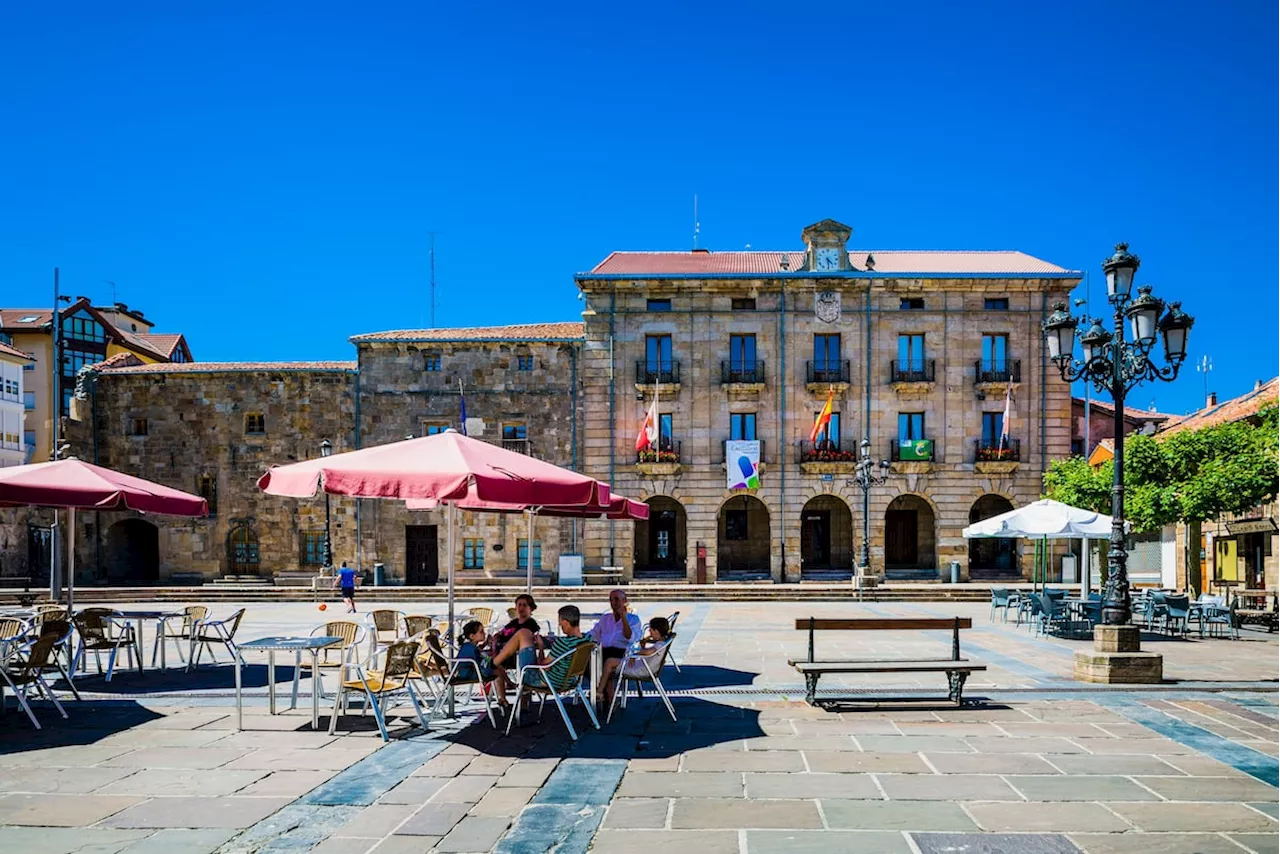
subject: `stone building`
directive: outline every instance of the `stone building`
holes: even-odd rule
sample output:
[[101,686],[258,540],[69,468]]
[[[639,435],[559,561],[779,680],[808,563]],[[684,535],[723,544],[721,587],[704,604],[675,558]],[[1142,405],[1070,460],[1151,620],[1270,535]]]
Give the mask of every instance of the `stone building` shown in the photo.
[[[1109,401],[1089,399],[1087,408],[1085,398],[1074,397],[1072,401],[1072,419],[1073,431],[1071,449],[1072,456],[1090,456],[1100,443],[1106,442],[1110,450],[1115,436],[1114,405]],[[1178,417],[1151,409],[1145,410],[1125,406],[1124,428],[1125,436],[1135,432],[1149,435]]]
[[[650,503],[651,517],[630,534],[618,525],[588,524],[586,565],[619,565],[627,576],[774,580],[849,577],[861,544],[863,494],[853,479],[859,442],[867,436],[874,459],[890,461],[888,482],[870,490],[870,566],[892,578],[936,578],[955,559],[970,578],[1009,577],[1029,573],[1031,556],[1011,540],[965,542],[960,533],[966,525],[1038,498],[1048,461],[1070,453],[1071,391],[1048,362],[1040,326],[1051,304],[1067,297],[1081,275],[1019,252],[917,252],[850,250],[850,228],[828,219],[802,230],[803,252],[616,252],[576,279],[586,301],[582,391],[587,439],[584,469],[624,494]],[[759,485],[730,489],[725,448],[729,439],[759,441]],[[657,450],[636,454],[637,430],[656,395],[660,433]],[[815,449],[809,431],[830,394],[834,419]],[[1007,440],[1002,435],[1007,395],[1010,418]]]

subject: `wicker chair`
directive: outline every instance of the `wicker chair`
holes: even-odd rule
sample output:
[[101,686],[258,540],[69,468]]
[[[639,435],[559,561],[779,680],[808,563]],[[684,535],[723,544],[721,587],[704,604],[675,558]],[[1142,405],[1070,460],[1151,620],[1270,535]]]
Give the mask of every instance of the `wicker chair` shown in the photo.
[[187,664],[188,672],[198,666],[202,652],[207,649],[211,659],[216,663],[213,647],[215,644],[223,646],[230,654],[234,663],[237,653],[234,637],[246,611],[242,608],[223,620],[201,619],[193,624],[190,639],[190,652]]
[[615,709],[621,699],[621,705],[625,709],[627,695],[626,686],[629,681],[635,686],[639,695],[641,685],[652,685],[662,700],[673,721],[676,721],[676,714],[660,678],[660,674],[676,637],[675,633],[671,633],[666,640],[656,646],[646,654],[628,653],[618,667],[615,688],[606,719],[606,723],[610,722]]
[[429,643],[434,639],[435,647],[427,651],[431,657],[429,662],[424,661],[425,655],[419,654],[417,661],[419,673],[424,675],[428,672],[440,679],[442,686],[440,690],[434,692],[434,703],[429,718],[433,720],[439,715],[447,700],[450,688],[464,687],[471,691],[471,696],[474,700],[474,692],[478,690],[485,705],[487,718],[496,731],[498,727],[493,707],[493,702],[489,688],[474,661],[469,658],[455,658],[450,662],[439,647],[439,638],[428,635]]
[[[340,668],[352,661],[364,639],[366,629],[358,623],[346,619],[327,622],[311,631],[310,636],[331,636],[343,638],[341,642],[320,650],[317,657],[317,669],[314,675],[315,683],[314,689],[324,696],[324,691],[322,674],[324,670],[338,670],[341,678]],[[299,684],[299,675],[302,670],[311,670],[310,658],[304,658],[296,668],[293,686],[293,703],[296,707]]]
[[[385,652],[385,666],[380,670],[366,670],[358,664],[349,664],[344,666],[334,704],[329,731],[331,735],[335,734],[339,715],[344,712],[348,695],[352,693],[362,694],[365,699],[364,709],[372,708],[380,732],[384,741],[390,741],[385,722],[386,703],[393,695],[407,692],[424,730],[428,725],[411,678],[419,645],[413,641],[398,641],[387,646]],[[353,669],[356,675],[354,679],[344,678]]]
[[[570,720],[562,699],[562,694],[582,702],[595,728],[600,730],[600,724],[590,701],[583,691],[582,682],[587,673],[595,643],[585,642],[543,665],[527,665],[520,668],[516,682],[516,697],[514,706],[518,709],[524,693],[537,694],[539,698],[539,716],[540,720],[548,696],[553,700],[560,713],[572,740],[577,741],[577,734]],[[567,658],[568,667],[563,677],[554,683],[549,681],[550,670],[557,664]],[[506,733],[510,734],[512,724],[518,716],[518,712],[508,717]]]
[[400,611],[389,609],[379,609],[368,612],[369,635],[369,652],[367,656],[367,661],[372,662],[376,661],[381,650],[390,645],[404,639],[401,634],[403,622],[403,615]]
[[489,607],[473,607],[462,612],[459,616],[460,623],[467,618],[473,619],[479,621],[487,628],[491,625],[494,618],[494,609]]
[[[209,608],[201,605],[192,605],[184,608],[179,615],[162,619],[153,643],[152,660],[152,667],[156,667],[157,657],[161,644],[172,641],[176,647],[180,660],[185,664],[186,659],[183,653],[183,646],[190,646],[192,633],[197,623],[208,618]],[[181,617],[181,626],[170,626],[170,620],[176,620]]]
[[[676,630],[676,626],[681,613],[680,611],[674,611],[668,619],[668,632],[673,637]],[[678,661],[676,658],[674,650],[670,650],[668,654],[670,661],[678,673],[682,672]]]
[[75,615],[74,622],[79,641],[70,672],[73,676],[82,667],[86,652],[93,652],[99,675],[102,674],[101,652],[108,652],[108,666],[105,681],[110,682],[113,676],[117,655],[122,648],[129,655],[129,667],[133,667],[135,654],[141,659],[133,626],[117,624],[112,620],[113,610],[90,607]]
[[42,675],[49,666],[60,638],[51,633],[40,637],[23,648],[20,655],[12,657],[7,662],[0,662],[0,712],[4,706],[4,690],[6,686],[13,691],[19,704],[37,730],[41,727],[29,703],[29,694],[33,688],[50,700],[64,719],[69,717]]
[[407,638],[413,638],[434,627],[434,619],[426,615],[403,615],[404,633]]

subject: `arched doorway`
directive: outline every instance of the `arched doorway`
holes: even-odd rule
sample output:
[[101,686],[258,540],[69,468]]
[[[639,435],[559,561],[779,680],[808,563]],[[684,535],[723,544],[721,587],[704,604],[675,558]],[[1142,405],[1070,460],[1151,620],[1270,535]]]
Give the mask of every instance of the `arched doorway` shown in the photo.
[[771,579],[771,535],[769,511],[762,501],[748,493],[729,498],[719,509],[717,524],[717,578],[722,579]]
[[[969,540],[969,572],[971,580],[1021,578],[1021,573],[1017,559],[1016,540],[1011,538],[977,538]],[[987,494],[978,499],[971,508],[968,521],[972,524],[1015,509],[1009,500],[999,495]]]
[[887,577],[933,579],[937,577],[935,518],[931,505],[924,499],[916,495],[905,494],[895,497],[886,510],[885,519],[885,563]]
[[244,520],[235,522],[227,537],[227,575],[257,575],[259,568],[259,546],[257,534],[250,521]]
[[159,545],[158,530],[156,526],[142,519],[133,518],[116,522],[108,530],[106,540],[106,570],[108,583],[156,583],[159,579]]
[[686,514],[682,503],[666,496],[655,496],[646,501],[650,509],[649,519],[634,523],[634,578],[673,578],[684,579],[686,575]]
[[806,503],[801,513],[801,573],[805,578],[846,579],[852,576],[854,563],[852,514],[847,504],[841,499],[833,495],[819,495]]

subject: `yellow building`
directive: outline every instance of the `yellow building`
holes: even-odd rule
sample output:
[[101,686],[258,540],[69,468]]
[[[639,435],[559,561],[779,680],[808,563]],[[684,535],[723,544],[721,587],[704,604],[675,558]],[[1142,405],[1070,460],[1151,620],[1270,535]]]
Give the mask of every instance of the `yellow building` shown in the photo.
[[[140,312],[120,302],[108,307],[93,307],[87,298],[80,297],[59,311],[61,327],[61,370],[58,380],[63,416],[67,414],[78,372],[85,366],[99,363],[126,352],[146,363],[192,361],[192,356],[183,335],[152,333],[154,324]],[[24,367],[24,444],[33,445],[30,462],[46,461],[52,458],[54,374],[50,367],[53,363],[53,311],[49,308],[25,309],[0,309],[0,340],[31,356],[33,360]]]

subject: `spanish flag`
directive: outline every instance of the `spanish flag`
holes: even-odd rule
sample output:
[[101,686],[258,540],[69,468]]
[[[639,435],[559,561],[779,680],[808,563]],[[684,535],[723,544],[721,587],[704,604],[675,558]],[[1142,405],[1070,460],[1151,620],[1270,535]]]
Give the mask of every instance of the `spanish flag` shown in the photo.
[[829,393],[826,402],[823,408],[817,416],[810,435],[810,442],[816,444],[819,435],[825,430],[829,423],[832,415],[834,392],[834,386],[830,386]]

